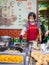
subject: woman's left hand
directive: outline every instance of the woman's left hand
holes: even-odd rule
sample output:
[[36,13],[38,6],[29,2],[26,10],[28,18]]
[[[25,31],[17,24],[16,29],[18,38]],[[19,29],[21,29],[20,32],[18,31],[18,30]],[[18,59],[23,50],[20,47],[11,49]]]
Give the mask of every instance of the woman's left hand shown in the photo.
[[40,44],[42,41],[41,37],[39,40]]
[[45,37],[47,37],[49,33],[49,29],[45,34]]

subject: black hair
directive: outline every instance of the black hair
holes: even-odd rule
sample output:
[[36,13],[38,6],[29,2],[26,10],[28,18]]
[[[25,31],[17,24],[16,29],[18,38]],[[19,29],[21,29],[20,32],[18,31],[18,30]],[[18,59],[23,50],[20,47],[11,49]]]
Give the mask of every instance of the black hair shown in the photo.
[[33,16],[35,20],[36,18],[36,16],[34,12],[30,12],[28,15],[28,20],[30,16]]

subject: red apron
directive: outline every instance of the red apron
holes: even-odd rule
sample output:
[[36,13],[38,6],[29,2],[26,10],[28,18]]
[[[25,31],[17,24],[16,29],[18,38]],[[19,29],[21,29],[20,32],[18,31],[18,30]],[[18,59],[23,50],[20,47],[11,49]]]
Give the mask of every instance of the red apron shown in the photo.
[[38,36],[39,31],[38,33],[38,27],[37,22],[35,25],[31,25],[29,21],[28,23],[29,27],[28,26],[27,35],[27,41],[29,41],[36,40]]

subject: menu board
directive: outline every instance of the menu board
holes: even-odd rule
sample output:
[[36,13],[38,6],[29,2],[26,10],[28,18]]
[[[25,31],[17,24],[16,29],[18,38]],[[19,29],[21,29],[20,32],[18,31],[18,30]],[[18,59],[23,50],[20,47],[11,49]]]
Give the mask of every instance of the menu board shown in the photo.
[[27,21],[28,17],[28,13],[31,12],[35,12],[37,16],[37,0],[0,0],[0,29],[22,29],[25,24]]

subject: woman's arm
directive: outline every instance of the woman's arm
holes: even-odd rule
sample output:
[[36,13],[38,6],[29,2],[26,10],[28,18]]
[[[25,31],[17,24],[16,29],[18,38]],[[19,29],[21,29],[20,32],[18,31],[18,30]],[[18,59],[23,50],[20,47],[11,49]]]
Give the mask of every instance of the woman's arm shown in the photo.
[[24,27],[21,32],[21,33],[19,34],[23,36],[27,30],[27,29],[28,28]]
[[20,43],[21,41],[23,37],[23,36],[27,30],[28,28],[28,23],[26,23],[23,28],[20,34]]
[[23,36],[27,30],[28,28],[28,21],[24,26],[20,34],[21,35]]
[[41,43],[42,40],[42,33],[41,29],[40,22],[38,22],[38,27],[39,33],[38,38]]
[[24,27],[21,32],[20,35],[19,40],[20,38],[20,43],[23,38],[23,36],[27,30],[27,29],[28,28]]
[[42,32],[40,28],[39,29],[39,41],[42,42]]

